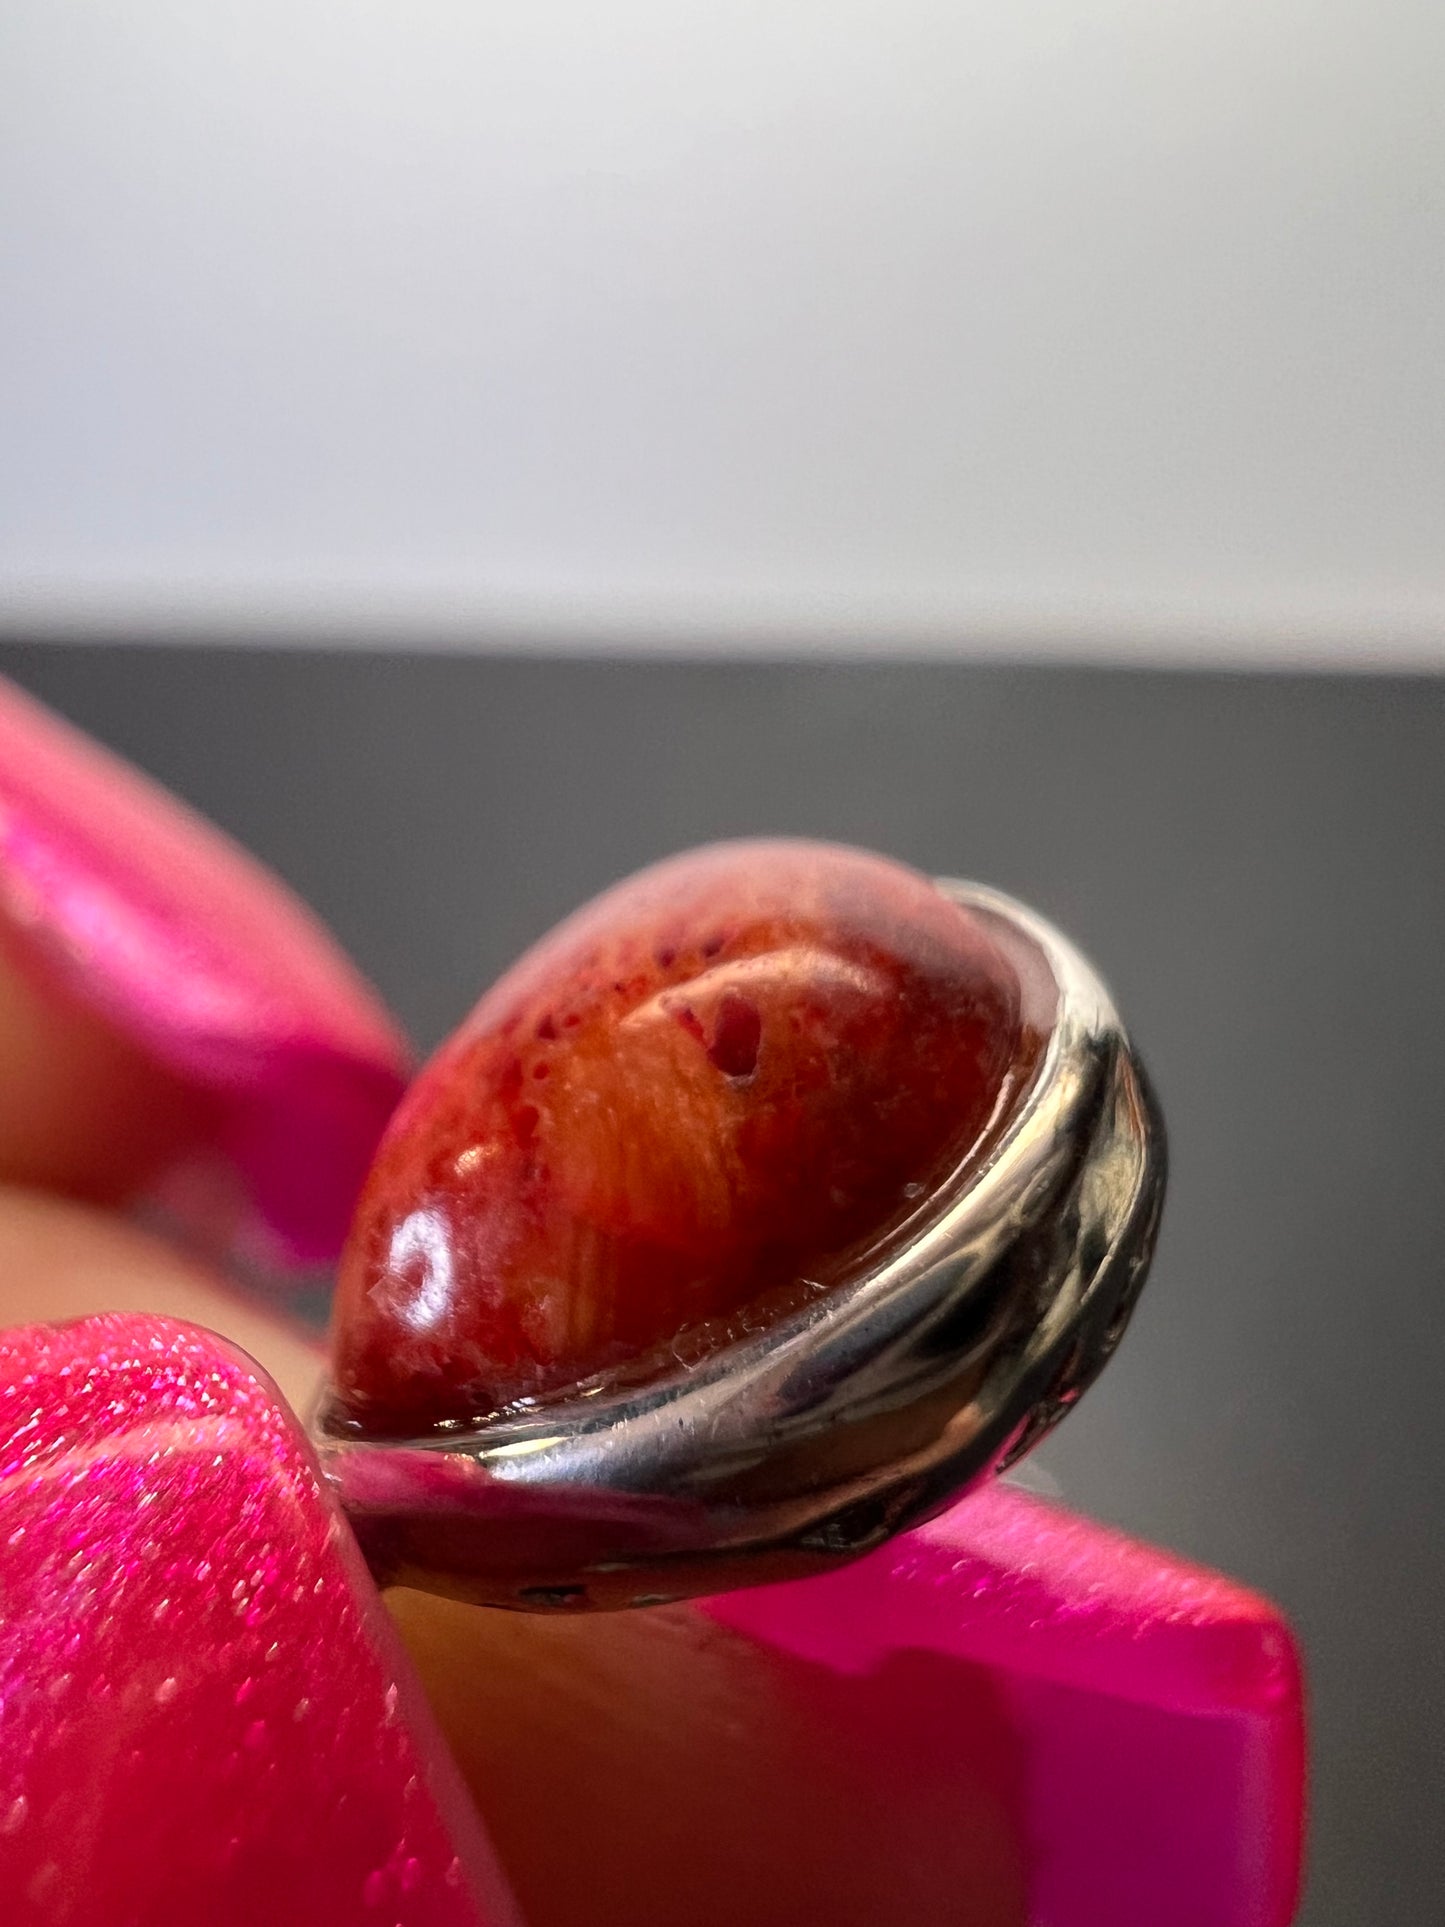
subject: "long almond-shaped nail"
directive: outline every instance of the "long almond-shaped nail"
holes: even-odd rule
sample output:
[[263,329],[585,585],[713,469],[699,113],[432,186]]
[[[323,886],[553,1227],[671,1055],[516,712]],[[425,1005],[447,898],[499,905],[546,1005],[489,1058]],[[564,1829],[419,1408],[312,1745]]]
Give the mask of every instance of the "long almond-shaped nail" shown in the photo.
[[213,1335],[157,1318],[119,1314],[0,1335],[0,1890],[9,1927],[305,1927],[376,1920],[378,1927],[517,1927],[519,1917],[352,1543],[280,1398],[245,1356]]
[[9,685],[0,683],[0,916],[51,980],[187,1091],[200,1097],[192,1154],[221,1156],[240,1176],[257,1218],[286,1262],[321,1263],[335,1254],[380,1130],[404,1084],[406,1048],[386,1012],[314,917],[271,875],[212,826],[144,777]]

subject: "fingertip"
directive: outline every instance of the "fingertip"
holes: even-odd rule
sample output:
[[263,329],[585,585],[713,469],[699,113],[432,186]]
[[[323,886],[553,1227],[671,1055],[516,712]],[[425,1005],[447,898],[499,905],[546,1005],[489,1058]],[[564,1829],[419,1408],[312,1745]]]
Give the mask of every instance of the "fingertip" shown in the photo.
[[207,1098],[74,994],[11,929],[0,923],[0,1182],[38,1188],[114,1207],[145,1189],[213,1125]]
[[0,679],[0,917],[8,982],[0,999],[0,1071],[8,1050],[28,1076],[0,1095],[0,1174],[112,1202],[169,1163],[223,1165],[235,1173],[249,1213],[237,1233],[262,1261],[312,1266],[334,1258],[379,1134],[403,1089],[408,1066],[407,1044],[384,1007],[314,915],[262,865],[158,785]]

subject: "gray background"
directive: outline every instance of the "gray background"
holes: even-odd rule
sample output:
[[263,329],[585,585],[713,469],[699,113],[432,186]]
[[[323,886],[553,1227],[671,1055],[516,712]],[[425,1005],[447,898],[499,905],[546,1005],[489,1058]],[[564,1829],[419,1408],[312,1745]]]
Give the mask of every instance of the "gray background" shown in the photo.
[[1305,1644],[1313,1687],[1316,1776],[1310,1927],[1419,1927],[1444,1892],[1445,1678],[1437,1642],[1445,1553],[1437,1521],[1445,1456],[1437,1410],[1445,1353],[1440,1296],[1444,1133],[1445,683],[1364,678],[1302,679],[939,665],[651,663],[29,646],[0,644],[0,666],[192,799],[277,867],[329,920],[424,1046],[435,1042],[521,946],[596,887],[659,853],[716,835],[785,830],[858,841],[939,871],[977,875],[1031,900],[1080,938],[1107,972],[1156,1075],[1171,1126],[1174,1182],[1154,1281],[1119,1360],[1046,1454],[1069,1502],[1246,1578],[1288,1606]]

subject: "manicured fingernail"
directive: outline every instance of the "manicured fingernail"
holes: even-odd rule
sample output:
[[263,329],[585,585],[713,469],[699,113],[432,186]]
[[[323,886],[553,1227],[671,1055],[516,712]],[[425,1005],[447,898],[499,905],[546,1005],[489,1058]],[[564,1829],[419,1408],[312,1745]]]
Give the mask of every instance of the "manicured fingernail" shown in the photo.
[[64,989],[204,1100],[207,1155],[218,1151],[241,1179],[253,1210],[283,1262],[309,1264],[333,1258],[382,1126],[404,1085],[406,1047],[382,1006],[313,916],[280,883],[226,837],[156,785],[10,686],[0,683],[0,912]]
[[936,1688],[927,1701],[899,1692],[878,1702],[869,1736],[884,1806],[926,1797],[935,1805],[949,1766],[926,1708],[936,1704],[952,1669],[971,1706],[982,1692],[992,1711],[998,1787],[1013,1805],[1012,1829],[1024,1846],[1029,1921],[1057,1927],[1285,1927],[1297,1904],[1303,1831],[1305,1758],[1301,1673],[1289,1626],[1268,1602],[1224,1579],[997,1484],[875,1555],[833,1574],[708,1601],[707,1613],[760,1647],[854,1679],[885,1678],[903,1662],[929,1656]]
[[157,1318],[111,1314],[64,1327],[36,1326],[0,1335],[0,1894],[12,1927],[142,1923],[147,1927],[305,1927],[374,1920],[403,1927],[515,1927],[520,1919],[353,1544],[280,1397],[244,1356],[213,1335]]

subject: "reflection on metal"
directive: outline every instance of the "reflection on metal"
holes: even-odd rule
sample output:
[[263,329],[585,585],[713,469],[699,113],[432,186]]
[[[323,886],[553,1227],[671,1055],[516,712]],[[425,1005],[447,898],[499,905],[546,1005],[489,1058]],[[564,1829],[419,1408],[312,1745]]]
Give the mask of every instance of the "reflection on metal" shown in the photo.
[[1116,1347],[1145,1277],[1163,1199],[1164,1132],[1144,1075],[1106,991],[1088,962],[1046,922],[1004,896],[976,885],[940,885],[984,919],[1018,964],[1039,1054],[982,1146],[850,1280],[759,1332],[635,1385],[596,1386],[533,1411],[411,1441],[358,1438],[323,1402],[313,1428],[319,1452],[378,1578],[495,1605],[532,1609],[626,1606],[803,1575],[863,1552],[939,1510],[972,1483],[1017,1461],[1079,1398]]

